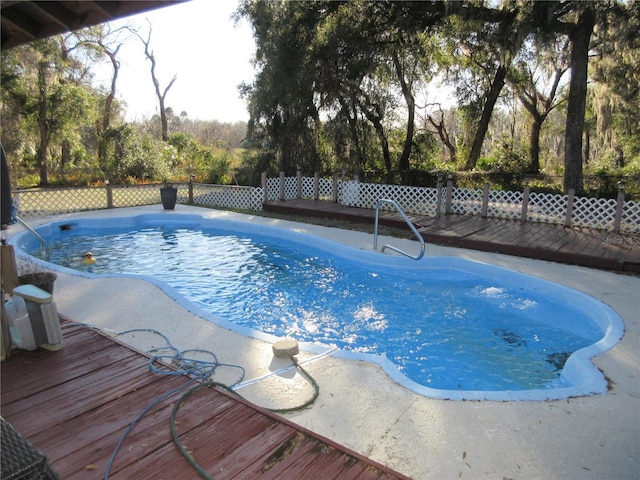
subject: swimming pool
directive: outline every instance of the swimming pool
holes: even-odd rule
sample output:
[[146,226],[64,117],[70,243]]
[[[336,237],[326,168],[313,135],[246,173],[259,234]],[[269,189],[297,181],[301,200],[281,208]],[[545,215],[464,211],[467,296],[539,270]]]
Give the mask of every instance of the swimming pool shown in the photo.
[[[622,321],[611,309],[592,298],[564,287],[493,266],[448,257],[428,258],[418,262],[407,258],[359,250],[299,233],[261,226],[258,234],[253,224],[213,220],[191,215],[148,215],[97,221],[86,220],[56,222],[37,229],[53,245],[52,260],[87,275],[123,274],[148,275],[171,285],[211,320],[257,337],[290,335],[309,344],[304,347],[315,351],[338,346],[340,355],[376,361],[397,381],[422,394],[443,398],[543,399],[605,392],[606,380],[588,359],[617,344],[623,333]],[[21,236],[12,241],[22,250],[33,253],[39,249],[32,237]],[[99,259],[95,265],[84,265],[81,258],[88,249]]]

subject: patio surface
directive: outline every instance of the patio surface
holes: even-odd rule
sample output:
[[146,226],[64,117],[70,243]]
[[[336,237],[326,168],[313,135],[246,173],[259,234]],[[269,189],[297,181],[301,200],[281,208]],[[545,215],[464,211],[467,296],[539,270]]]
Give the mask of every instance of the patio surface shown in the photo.
[[[505,267],[553,281],[589,294],[612,307],[625,320],[625,336],[616,347],[594,359],[594,364],[604,372],[612,387],[607,394],[553,401],[513,402],[435,400],[414,393],[396,384],[377,365],[304,352],[297,356],[320,385],[320,396],[309,409],[286,415],[287,419],[414,479],[504,479],[640,479],[640,329],[638,325],[640,306],[640,278],[631,275],[498,254],[428,245],[426,256],[455,256]],[[271,343],[248,338],[204,320],[172,292],[144,280],[128,278],[89,279],[60,272],[54,296],[59,312],[78,322],[85,322],[113,332],[137,328],[160,329],[179,349],[202,348],[214,351],[221,362],[244,365],[247,379],[262,380],[248,383],[238,393],[258,406],[275,407],[309,397],[309,385],[298,375],[273,375]],[[261,217],[178,205],[169,215],[191,213],[293,229],[371,251],[373,234],[328,228]],[[115,217],[162,211],[159,205],[66,215],[61,218],[100,216]],[[154,339],[141,335],[122,339],[143,352],[154,345]],[[414,241],[383,238],[379,240],[411,252],[417,248]],[[22,230],[12,227],[9,234]]]

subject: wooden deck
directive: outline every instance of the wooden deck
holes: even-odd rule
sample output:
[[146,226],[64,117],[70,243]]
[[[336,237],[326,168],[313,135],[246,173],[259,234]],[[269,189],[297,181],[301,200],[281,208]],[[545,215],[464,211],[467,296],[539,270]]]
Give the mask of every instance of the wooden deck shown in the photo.
[[[65,321],[63,325],[64,348],[56,353],[43,350],[17,352],[2,365],[1,388],[2,416],[46,455],[54,470],[64,479],[103,479],[109,461],[124,431],[139,413],[160,396],[186,383],[188,377],[163,375],[150,372],[147,356],[89,328]],[[181,439],[199,464],[215,479],[393,479],[405,477],[269,412],[262,410],[223,390],[204,387],[187,400],[179,411],[176,424]],[[147,413],[127,437],[111,468],[110,478],[131,479],[191,479],[202,478],[180,453],[173,443],[169,427],[169,417],[173,403],[181,396],[181,391],[159,403]]]
[[[516,221],[456,215],[448,215],[438,218],[419,216],[408,216],[426,243],[471,249],[616,271],[640,273],[640,234],[618,234],[592,229],[567,228],[563,226],[533,222],[523,223]],[[264,210],[284,214],[321,217],[369,223],[372,231],[375,217],[375,210],[352,207],[346,207],[334,202],[303,200],[288,200],[263,204]],[[379,224],[403,228],[408,228],[400,215],[390,211],[380,211]]]

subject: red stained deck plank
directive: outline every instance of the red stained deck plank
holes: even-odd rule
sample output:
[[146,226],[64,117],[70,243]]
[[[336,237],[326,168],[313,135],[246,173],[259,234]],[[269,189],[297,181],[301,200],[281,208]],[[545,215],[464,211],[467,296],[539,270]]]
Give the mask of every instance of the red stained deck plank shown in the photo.
[[[107,464],[126,429],[143,410],[162,395],[176,387],[184,384],[184,379],[173,377],[162,379],[130,393],[125,396],[49,429],[42,433],[33,436],[34,443],[44,445],[51,443],[52,447],[47,453],[64,478],[71,478],[73,474],[86,475],[85,469],[86,465],[96,465],[99,475],[104,475]],[[125,465],[149,454],[169,442],[168,419],[167,411],[177,396],[173,396],[160,403],[146,414],[126,438],[116,458],[115,465]],[[65,438],[67,432],[73,432],[73,444],[63,445],[56,443],[55,438]]]
[[[22,390],[33,387],[37,388],[44,383],[55,384],[57,375],[65,376],[69,381],[71,375],[79,376],[91,371],[102,363],[114,363],[125,357],[132,357],[132,351],[125,349],[110,349],[110,341],[102,336],[89,341],[84,340],[92,337],[87,336],[71,335],[68,339],[65,332],[64,345],[71,346],[78,342],[84,346],[80,349],[64,348],[58,351],[50,352],[39,349],[32,352],[28,355],[20,355],[12,356],[5,365],[12,365],[12,369],[3,369],[2,382],[6,382]],[[34,364],[46,364],[46,368],[31,371],[29,376],[22,375],[21,371]],[[102,351],[108,349],[107,353]]]
[[[195,384],[185,376],[165,375],[149,371],[147,356],[86,327],[66,323],[63,327],[65,347],[57,352],[18,352],[2,366],[2,412],[6,420],[46,454],[54,469],[65,479],[102,479],[115,448],[128,426],[142,411],[155,402],[125,439],[113,463],[110,478],[196,479],[201,477],[179,452],[173,442],[169,428],[169,419],[172,406],[187,388]],[[203,467],[216,479],[295,478],[407,478],[249,403],[227,392],[211,388],[202,388],[180,405],[176,424],[180,437]],[[158,402],[159,397],[181,386],[185,388]]]
[[[127,392],[134,391],[140,388],[153,388],[153,383],[158,380],[149,374],[148,370],[143,365],[127,362],[125,366],[130,367],[129,371],[124,375],[117,377],[112,376],[112,369],[108,368],[103,369],[99,378],[94,375],[85,375],[81,377],[76,377],[72,384],[62,383],[58,386],[50,386],[39,394],[26,398],[29,408],[25,410],[19,401],[3,407],[3,415],[14,419],[14,426],[27,436],[71,419],[83,413],[100,407],[108,402],[120,399],[126,399]],[[34,405],[30,401],[34,398],[38,400]],[[161,385],[159,394],[166,390]],[[46,395],[51,395],[51,401],[46,400]],[[58,390],[64,390],[59,395]]]
[[[266,464],[267,466],[270,460],[283,444],[287,442],[295,435],[296,431],[292,428],[285,425],[280,424],[278,425],[272,425],[241,445],[233,453],[233,454],[219,460],[216,464],[216,471],[223,472],[225,477],[237,479],[237,480],[244,479],[249,480],[261,477]],[[252,463],[248,459],[253,459]]]
[[[89,395],[92,388],[97,394],[102,390],[112,388],[104,378],[96,378],[86,373],[75,376],[63,382],[61,372],[52,371],[46,381],[32,383],[26,387],[22,386],[13,389],[7,393],[7,398],[2,400],[5,404],[5,414],[17,414],[26,410],[31,410],[39,408],[50,402],[55,402],[58,397],[65,397],[78,389],[78,382],[82,382],[83,387],[86,391],[85,396]],[[107,379],[119,379],[124,375],[131,377],[135,375],[147,377],[148,368],[140,364],[134,356],[129,356],[116,363],[109,363],[104,366],[103,371],[107,375]],[[68,380],[78,380],[74,382]]]

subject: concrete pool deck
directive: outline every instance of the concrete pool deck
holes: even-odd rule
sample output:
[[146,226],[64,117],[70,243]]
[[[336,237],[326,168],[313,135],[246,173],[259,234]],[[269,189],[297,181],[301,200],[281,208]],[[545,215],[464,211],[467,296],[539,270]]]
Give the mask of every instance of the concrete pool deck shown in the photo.
[[[490,401],[450,401],[425,398],[398,385],[374,364],[302,352],[298,357],[320,386],[320,396],[310,408],[286,416],[293,421],[415,479],[485,478],[604,479],[631,479],[640,477],[640,277],[508,256],[428,245],[426,256],[455,256],[497,265],[553,281],[591,295],[613,308],[625,320],[625,336],[616,347],[594,359],[594,363],[605,373],[612,387],[607,394],[553,401],[494,402]],[[221,362],[242,365],[246,370],[245,382],[237,392],[253,402],[266,407],[285,407],[301,403],[312,394],[307,382],[292,370],[279,371],[287,362],[273,358],[271,343],[249,338],[213,324],[196,315],[155,284],[133,278],[109,278],[91,279],[59,272],[54,297],[60,313],[76,321],[117,332],[133,329],[155,329],[164,333],[179,349],[200,348],[213,351]],[[190,213],[294,229],[371,251],[374,235],[241,214],[178,205],[175,211],[165,211],[166,216]],[[162,212],[160,205],[73,214],[29,221],[34,226],[56,218],[113,217]],[[159,338],[153,334],[135,333],[118,338],[142,350],[159,346]],[[407,251],[417,250],[416,241],[380,238],[381,244],[390,243]],[[236,380],[236,371],[220,368],[215,380],[231,383]],[[11,236],[23,229],[13,225],[7,233]]]

